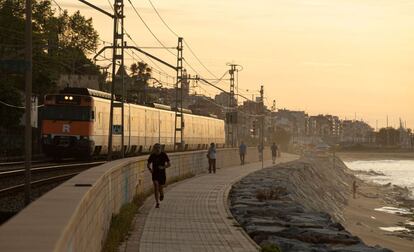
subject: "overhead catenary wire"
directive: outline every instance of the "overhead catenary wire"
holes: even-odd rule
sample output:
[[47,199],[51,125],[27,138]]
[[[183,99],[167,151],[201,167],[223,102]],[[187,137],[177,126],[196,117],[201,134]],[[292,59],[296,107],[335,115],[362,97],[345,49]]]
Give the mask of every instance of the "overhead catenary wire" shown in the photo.
[[[171,75],[170,75],[165,71],[151,58],[145,55],[144,55],[151,63],[151,68],[154,69],[158,70],[159,73],[162,73],[167,76],[167,78],[169,77],[174,79],[175,77]],[[127,38],[137,47],[140,48],[140,47],[136,41],[134,40],[125,27],[124,28],[124,33]],[[111,0],[107,0],[108,3],[111,9],[114,11],[114,9],[110,1]],[[138,54],[137,57],[141,60],[139,61],[145,62]],[[133,55],[136,55],[133,53],[132,51]]]
[[[174,77],[170,75],[161,69],[152,59],[147,57],[152,63],[155,67],[156,69],[157,67],[159,71],[164,73],[167,76],[174,78]],[[124,29],[125,34],[135,45],[135,46],[139,47],[139,45],[133,39],[129,34],[125,28]],[[112,47],[113,43],[112,42],[106,41],[98,37],[98,41],[99,39],[104,45],[107,44],[111,45]],[[110,1],[111,0],[107,0],[108,3],[110,8],[114,11],[114,9]],[[111,61],[113,60],[101,55],[98,56],[101,57],[105,60]],[[56,5],[57,5],[59,9],[63,9],[62,8],[58,3],[54,1]],[[141,61],[145,61],[138,55],[137,56]],[[91,53],[97,53],[91,50],[87,50]],[[133,59],[135,62],[135,57],[129,54]],[[103,61],[101,60],[96,60],[99,61]],[[154,67],[152,67],[150,68],[154,68]]]
[[[150,66],[151,71],[152,71],[156,70],[154,71],[156,72],[161,76],[163,74],[165,74],[166,77],[170,77],[174,80],[176,78],[155,69]],[[167,85],[168,86],[172,86],[175,84],[164,81],[156,79],[158,80],[156,81],[162,82],[162,83]],[[138,62],[136,58],[135,58],[133,53],[132,55],[127,51],[125,51],[126,54],[132,57],[133,60]],[[141,58],[140,59],[138,55],[137,55],[139,59],[143,62],[144,62]]]
[[[14,105],[4,102],[0,100],[0,104],[4,105],[8,107],[19,109],[21,109],[25,110],[26,108],[24,106],[20,106]],[[35,107],[37,107],[37,108],[45,106],[42,104]]]
[[60,12],[64,12],[64,9],[55,1],[57,0],[52,0],[53,4],[54,2],[56,6],[57,4],[57,8],[58,7]]
[[[190,52],[196,59],[203,68],[211,75],[215,78],[218,79],[218,77],[208,69],[205,65],[195,53],[193,49],[191,47],[185,39],[184,42],[184,43],[189,50]],[[159,18],[166,27],[171,33],[177,37],[179,37],[179,36],[168,24],[160,14],[159,12],[151,0],[148,0],[148,1]]]
[[[207,97],[203,96],[198,96],[207,101],[225,110],[233,110],[234,108],[222,105],[216,102],[212,99],[208,99]],[[263,115],[257,114],[253,114],[245,112],[241,110],[238,110],[238,112],[247,116],[252,117],[258,118],[263,117]],[[204,88],[203,90],[205,91]]]
[[135,6],[134,5],[131,1],[132,0],[128,0],[129,3],[133,9],[136,14],[142,22],[147,29],[151,34],[164,49],[165,49],[171,54],[175,57],[176,57],[176,54],[171,51],[155,34],[142,17],[139,13]]
[[[166,75],[172,78],[176,78],[175,77],[169,74],[163,70],[162,69],[154,60],[147,56],[144,56],[152,63],[153,67],[162,72]],[[125,34],[135,46],[139,48],[140,47],[127,31],[126,31],[124,27]],[[139,57],[138,54],[137,56]]]

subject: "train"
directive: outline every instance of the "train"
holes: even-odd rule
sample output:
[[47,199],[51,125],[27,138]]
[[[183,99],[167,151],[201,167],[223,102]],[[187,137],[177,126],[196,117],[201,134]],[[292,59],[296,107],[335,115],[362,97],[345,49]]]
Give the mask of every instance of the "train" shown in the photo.
[[[108,147],[110,112],[110,102],[111,94],[96,90],[85,88],[66,88],[56,94],[47,94],[44,98],[44,107],[42,113],[41,142],[43,151],[46,156],[57,158],[69,157],[78,158],[85,158],[104,155],[108,155]],[[136,155],[149,152],[155,143],[160,143],[166,151],[177,149],[174,142],[175,124],[175,110],[169,106],[158,104],[147,106],[128,103],[124,103],[124,155]],[[193,150],[206,149],[212,141],[218,146],[225,146],[225,121],[211,116],[204,116],[192,114],[190,110],[183,110],[183,139],[180,149],[185,150]],[[121,124],[121,107],[114,107],[113,114],[113,125],[112,150],[114,154],[122,152]]]

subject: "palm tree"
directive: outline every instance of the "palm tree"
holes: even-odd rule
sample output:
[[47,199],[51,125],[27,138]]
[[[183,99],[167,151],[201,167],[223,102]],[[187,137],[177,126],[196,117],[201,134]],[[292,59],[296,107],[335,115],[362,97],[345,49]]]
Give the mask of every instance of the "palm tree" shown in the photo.
[[128,91],[128,100],[141,104],[143,104],[147,103],[147,96],[146,91],[148,87],[148,82],[152,75],[152,70],[148,65],[148,64],[142,61],[139,61],[141,62],[133,63],[130,67],[131,72],[131,76],[134,80],[132,86]]

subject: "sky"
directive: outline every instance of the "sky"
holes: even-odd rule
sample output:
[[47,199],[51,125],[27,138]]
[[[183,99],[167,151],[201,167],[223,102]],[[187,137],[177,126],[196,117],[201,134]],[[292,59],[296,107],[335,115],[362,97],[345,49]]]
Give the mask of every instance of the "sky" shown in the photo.
[[[268,107],[276,99],[276,107],[305,111],[311,115],[324,114],[338,115],[342,119],[362,119],[374,127],[386,127],[387,115],[390,126],[399,126],[399,117],[410,129],[414,127],[414,2],[410,0],[259,0],[255,1],[239,0],[151,0],[168,25],[185,40],[201,61],[216,77],[207,72],[185,45],[184,54],[188,73],[195,74],[188,64],[205,79],[221,77],[228,69],[227,63],[237,63],[243,68],[238,75],[239,92],[247,96],[258,95],[259,86],[263,84]],[[177,38],[164,25],[151,7],[149,0],[130,0],[150,28],[163,44],[169,47],[177,47]],[[69,11],[80,10],[82,14],[92,18],[101,39],[110,42],[112,38],[112,19],[75,0],[54,0]],[[125,0],[125,28],[135,42],[142,47],[156,47],[160,46],[135,13],[128,0]],[[174,65],[177,59],[165,49],[144,49]],[[194,87],[194,92],[212,95],[218,92],[198,82]],[[139,55],[145,61],[155,68],[174,76],[174,72]],[[109,0],[88,0],[110,12]],[[154,77],[167,82],[173,82],[171,78],[154,72]],[[227,76],[217,85],[228,90]],[[138,60],[138,55],[130,53],[126,63]],[[111,57],[109,50],[104,56]],[[127,44],[134,45],[128,38]],[[111,63],[103,60],[102,65]]]

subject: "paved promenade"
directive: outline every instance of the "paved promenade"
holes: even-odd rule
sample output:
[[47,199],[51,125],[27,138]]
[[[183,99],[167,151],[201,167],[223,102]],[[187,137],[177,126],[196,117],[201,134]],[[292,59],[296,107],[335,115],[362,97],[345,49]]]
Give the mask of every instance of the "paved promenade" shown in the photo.
[[[155,204],[153,197],[148,198],[136,219],[134,225],[134,230],[126,243],[121,246],[120,251],[160,252],[167,252],[178,251],[183,252],[200,251],[258,251],[258,247],[237,224],[228,209],[228,194],[232,184],[248,174],[261,168],[261,163],[253,163],[241,166],[219,169],[216,174],[207,174],[183,181],[168,187],[165,194],[165,198],[158,209],[154,208]],[[285,154],[277,162],[284,162],[296,159],[294,155]],[[265,167],[271,166],[271,161],[266,161]]]

